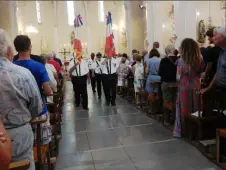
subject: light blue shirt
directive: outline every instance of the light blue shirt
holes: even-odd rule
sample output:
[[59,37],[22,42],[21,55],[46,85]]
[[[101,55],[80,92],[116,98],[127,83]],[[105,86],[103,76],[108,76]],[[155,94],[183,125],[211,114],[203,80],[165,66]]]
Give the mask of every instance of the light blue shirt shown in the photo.
[[39,90],[36,81],[31,73],[28,69],[18,66],[12,63],[4,57],[0,57],[0,99],[1,97],[0,104],[0,116],[3,120],[5,128],[14,128],[19,127],[25,124],[30,122],[31,118],[39,116],[43,108],[43,105]]

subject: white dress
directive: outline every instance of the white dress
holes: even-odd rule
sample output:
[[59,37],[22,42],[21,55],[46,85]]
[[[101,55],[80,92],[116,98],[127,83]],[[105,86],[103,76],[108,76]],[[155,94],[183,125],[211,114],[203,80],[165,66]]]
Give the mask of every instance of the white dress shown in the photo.
[[140,64],[135,64],[134,80],[134,86],[135,92],[138,92],[143,88],[144,84],[143,86],[144,74],[144,67],[142,63],[138,63]]

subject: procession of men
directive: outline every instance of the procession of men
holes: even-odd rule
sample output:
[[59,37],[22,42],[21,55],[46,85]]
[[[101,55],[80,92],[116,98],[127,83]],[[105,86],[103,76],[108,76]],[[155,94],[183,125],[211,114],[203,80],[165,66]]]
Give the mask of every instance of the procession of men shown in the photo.
[[90,59],[86,60],[82,58],[80,61],[77,61],[76,58],[72,59],[69,64],[69,75],[70,75],[73,86],[73,91],[74,89],[76,107],[79,107],[81,102],[84,110],[88,110],[88,102],[87,83],[87,81],[89,85],[91,83],[92,90],[95,95],[96,91],[96,86],[97,88],[98,99],[101,99],[102,95],[102,84],[103,86],[104,93],[105,95],[106,103],[105,103],[108,107],[109,105],[114,106],[117,104],[115,103],[116,97],[116,92],[117,76],[116,72],[118,65],[118,60],[113,57],[111,57],[103,58],[101,53],[99,51],[96,55],[92,52]]

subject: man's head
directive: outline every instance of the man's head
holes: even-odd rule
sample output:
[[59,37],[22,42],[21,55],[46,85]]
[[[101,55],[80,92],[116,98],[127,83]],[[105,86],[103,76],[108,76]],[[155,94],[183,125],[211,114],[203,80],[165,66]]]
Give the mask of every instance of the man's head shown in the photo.
[[147,50],[143,50],[142,52],[142,56],[146,56],[148,53],[148,51]]
[[47,61],[48,55],[44,53],[43,52],[40,56],[40,58],[41,58],[43,63],[46,64],[48,60]]
[[168,56],[174,56],[175,54],[174,55],[175,50],[175,46],[173,45],[168,45],[165,49],[165,54]]
[[133,57],[136,62],[141,62],[142,58],[142,56],[137,53],[136,52],[133,56]]
[[14,44],[15,48],[18,53],[25,53],[29,52],[30,54],[31,50],[31,42],[28,36],[24,35],[18,35],[14,40]]
[[226,48],[226,27],[224,26],[221,27],[216,29],[214,29],[214,31],[213,40],[214,44],[220,46],[222,48]]
[[2,29],[0,29],[0,57],[4,57],[8,58],[11,62],[13,55],[13,51],[12,46],[10,42],[9,38],[6,32]]
[[95,54],[93,53],[91,53],[91,59],[94,60],[95,56]]
[[126,53],[123,53],[122,56],[123,57],[127,59],[128,57]]
[[210,44],[213,44],[213,38],[214,28],[209,29],[206,33],[207,38],[208,36],[208,40]]
[[53,50],[52,53],[53,58],[56,58],[56,54]]
[[159,42],[154,42],[153,45],[153,49],[158,49],[159,47]]
[[137,53],[137,51],[138,50],[134,49],[132,50],[132,54]]
[[121,58],[121,63],[124,64],[126,63],[126,58],[124,57]]
[[102,55],[99,51],[96,55],[96,57],[99,61],[101,59]]

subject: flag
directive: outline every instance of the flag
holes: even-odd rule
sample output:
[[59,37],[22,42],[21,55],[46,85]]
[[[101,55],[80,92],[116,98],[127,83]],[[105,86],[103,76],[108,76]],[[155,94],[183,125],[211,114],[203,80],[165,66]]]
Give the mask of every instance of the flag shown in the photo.
[[81,15],[80,14],[78,15],[77,16],[74,21],[74,27],[76,28],[77,27],[81,27],[79,26],[83,25],[83,23]]
[[74,51],[76,54],[74,57],[77,63],[80,63],[81,61],[82,53],[83,55],[81,42],[78,38],[78,26],[79,28],[82,24],[83,26],[82,18],[80,14],[78,15],[77,16],[74,21],[74,26],[77,33],[76,37],[73,42],[73,45]]
[[112,13],[108,12],[107,21],[106,39],[105,48],[105,53],[107,56],[114,57],[116,54],[114,43],[114,37],[112,27],[112,19],[111,14]]
[[82,52],[82,48],[81,41],[77,39],[74,39],[74,52],[77,54],[73,57],[75,58],[77,63],[80,63],[81,62]]

